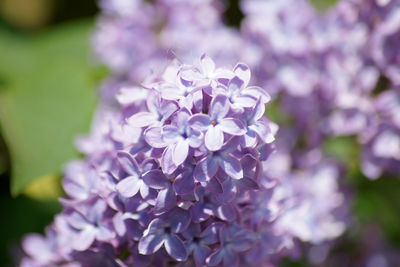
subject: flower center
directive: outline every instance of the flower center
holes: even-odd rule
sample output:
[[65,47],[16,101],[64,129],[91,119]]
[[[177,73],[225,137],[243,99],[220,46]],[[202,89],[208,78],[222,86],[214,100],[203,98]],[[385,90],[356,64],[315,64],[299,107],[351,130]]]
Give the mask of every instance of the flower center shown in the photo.
[[214,120],[210,123],[214,126],[217,124],[215,120]]

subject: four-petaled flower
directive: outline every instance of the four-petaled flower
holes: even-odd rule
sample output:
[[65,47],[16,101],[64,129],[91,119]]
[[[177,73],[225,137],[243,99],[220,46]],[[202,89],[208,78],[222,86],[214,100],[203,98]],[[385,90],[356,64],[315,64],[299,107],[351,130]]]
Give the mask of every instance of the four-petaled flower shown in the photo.
[[210,115],[202,114],[196,114],[192,116],[189,120],[189,124],[195,129],[205,132],[205,146],[211,151],[216,151],[220,149],[223,145],[224,141],[224,133],[229,134],[235,136],[239,136],[244,135],[246,131],[243,124],[240,120],[234,118],[226,117],[229,113],[230,107],[228,99],[225,95],[219,94],[212,99],[208,113]]

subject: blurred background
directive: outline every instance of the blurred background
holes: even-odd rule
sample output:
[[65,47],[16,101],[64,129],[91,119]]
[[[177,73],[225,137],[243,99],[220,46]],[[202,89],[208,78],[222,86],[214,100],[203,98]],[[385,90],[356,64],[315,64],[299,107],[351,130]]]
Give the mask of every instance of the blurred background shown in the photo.
[[0,266],[12,266],[22,234],[29,232],[42,232],[45,226],[50,223],[55,213],[60,211],[61,207],[57,200],[62,194],[60,183],[62,166],[65,162],[79,156],[74,147],[74,139],[78,133],[87,133],[95,106],[96,88],[106,74],[105,69],[95,65],[91,59],[89,34],[94,23],[94,17],[98,11],[95,0],[0,0],[0,162],[0,206],[2,217],[0,229]]
[[[76,135],[87,133],[96,104],[97,90],[100,83],[107,75],[107,70],[95,61],[90,51],[90,35],[98,10],[95,0],[0,0],[0,215],[0,266],[12,266],[18,253],[18,245],[23,234],[30,232],[43,232],[44,227],[52,221],[54,214],[60,211],[61,207],[57,200],[63,194],[60,184],[62,167],[67,161],[80,156],[73,146]],[[372,182],[356,171],[350,173],[346,181],[355,192],[352,209],[355,216],[355,227],[351,228],[335,245],[333,253],[354,257],[361,257],[368,247],[369,240],[362,239],[366,236],[382,239],[382,244],[387,244],[391,247],[400,245],[400,195],[397,190],[400,186],[400,179],[380,179]],[[350,138],[336,138],[325,143],[326,152],[333,157],[338,157],[345,162],[357,161],[358,153]],[[242,17],[237,1],[231,0],[226,13],[227,23],[232,26],[238,26]],[[336,1],[333,0],[313,0],[314,5],[322,12]],[[305,258],[295,262],[290,260],[284,263],[288,266],[309,266]],[[279,123],[279,114],[269,114]]]

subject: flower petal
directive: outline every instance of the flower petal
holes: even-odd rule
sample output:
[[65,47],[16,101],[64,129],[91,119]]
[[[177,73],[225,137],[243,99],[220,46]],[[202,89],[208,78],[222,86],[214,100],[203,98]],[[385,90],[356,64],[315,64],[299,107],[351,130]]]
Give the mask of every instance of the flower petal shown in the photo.
[[142,176],[143,182],[148,186],[151,188],[158,190],[164,189],[168,188],[168,187],[170,183],[166,176],[164,174],[161,170],[150,170]]
[[178,166],[182,164],[186,159],[188,155],[189,149],[189,145],[187,140],[180,140],[174,145],[173,152],[173,161],[176,166]]
[[240,78],[238,76],[234,76],[229,82],[228,86],[229,90],[233,93],[236,91],[240,91],[241,88],[244,87],[244,81]]
[[176,196],[174,191],[172,187],[169,188],[165,189],[164,189],[159,192],[156,200],[155,207],[155,213],[158,214],[162,213],[171,209],[176,206]]
[[40,257],[38,259],[50,257],[52,256],[51,246],[51,243],[41,235],[37,234],[28,234],[28,235],[24,237],[22,245],[25,252],[29,255],[36,258]]
[[219,232],[221,228],[222,227],[226,224],[222,222],[214,222],[205,229],[201,234],[201,242],[204,244],[211,245],[217,243],[219,240]]
[[203,142],[203,134],[201,132],[194,129],[191,129],[189,134],[188,141],[190,146],[194,148],[197,148],[201,146]]
[[224,255],[223,249],[218,249],[209,256],[208,257],[206,260],[207,265],[210,266],[216,266],[221,263],[221,262],[223,259],[223,253]]
[[139,253],[143,255],[149,255],[153,254],[161,248],[161,247],[164,243],[164,235],[156,234],[150,234],[142,237],[139,242],[138,249]]
[[168,235],[168,236],[165,241],[165,248],[168,254],[173,258],[178,261],[184,261],[187,259],[188,255],[186,248],[182,241],[175,235],[171,234],[173,235]]
[[121,236],[125,235],[127,228],[126,230],[126,226],[124,222],[124,218],[122,213],[120,212],[118,212],[112,219],[113,225],[116,232],[119,236]]
[[256,121],[263,117],[265,112],[265,103],[264,105],[261,101],[261,99],[259,99],[256,104],[254,108],[252,118],[250,118],[254,121]]
[[243,124],[240,120],[232,118],[226,118],[224,119],[219,121],[218,127],[224,132],[232,135],[239,136],[243,135],[247,132]]
[[269,144],[267,143],[271,143],[276,139],[270,130],[270,128],[264,123],[266,122],[258,121],[256,123],[249,126],[248,128],[253,131],[256,132],[263,142]]
[[242,94],[244,94],[249,95],[261,100],[260,102],[263,104],[264,104],[268,103],[271,99],[271,97],[263,88],[255,86],[251,86],[242,90]]
[[203,54],[200,59],[201,65],[201,69],[202,73],[209,77],[212,75],[215,70],[216,66],[214,62],[210,57],[205,54]]
[[167,125],[162,128],[162,137],[164,142],[168,144],[173,144],[182,139],[181,135],[178,128],[172,125]]
[[251,76],[250,68],[245,64],[243,63],[239,63],[235,66],[234,71],[235,75],[240,78],[243,82],[245,87],[249,84]]
[[191,221],[191,217],[190,212],[180,208],[175,208],[169,215],[168,222],[170,226],[173,233],[180,233],[187,229]]
[[222,131],[218,125],[217,126],[213,126],[208,129],[205,135],[205,146],[211,151],[215,151],[219,150],[222,146],[224,141],[224,136]]
[[196,166],[194,170],[194,177],[197,181],[202,182],[209,180],[217,173],[219,160],[217,159],[212,159],[209,157],[205,157],[207,158],[202,159]]
[[234,221],[236,218],[236,212],[234,208],[231,204],[223,204],[219,206],[218,206],[216,210],[214,211],[216,216],[220,219],[226,221]]
[[223,193],[216,196],[217,200],[222,203],[228,203],[232,201],[236,197],[237,189],[232,179],[226,179],[222,184]]
[[164,151],[162,155],[161,162],[161,166],[164,173],[168,175],[173,173],[177,168],[173,161],[173,146],[168,146]]
[[138,165],[136,161],[129,153],[125,152],[118,152],[117,155],[117,159],[120,165],[125,172],[132,176],[139,176],[140,170]]
[[176,102],[172,101],[163,101],[161,105],[161,107],[159,111],[161,114],[164,120],[168,119],[174,112],[178,110],[178,105]]
[[210,116],[213,120],[217,120],[223,118],[228,114],[229,110],[229,102],[226,96],[221,94],[219,94],[213,98],[210,105],[210,110],[209,112]]
[[258,190],[259,188],[259,186],[257,182],[252,179],[248,177],[244,177],[243,179],[237,180],[236,184],[241,188],[247,190]]
[[109,228],[102,225],[100,225],[97,229],[96,239],[100,241],[108,241],[115,237],[115,232]]
[[213,213],[211,209],[207,208],[205,204],[200,202],[196,202],[190,209],[193,222],[197,222],[196,223],[204,221],[208,219],[212,214]]
[[246,134],[241,137],[241,145],[244,147],[255,147],[257,144],[257,136],[258,136],[254,131],[250,130],[248,130]]
[[225,171],[225,173],[234,179],[242,179],[243,177],[243,170],[239,160],[231,156],[229,156],[227,155],[221,159],[219,166]]
[[245,108],[250,108],[254,106],[257,100],[257,99],[249,95],[245,95],[241,94],[243,95],[237,96],[233,99],[234,101],[234,107],[241,108],[240,111],[242,111],[244,107]]
[[210,117],[204,114],[196,114],[192,116],[191,116],[188,122],[191,127],[200,131],[206,131],[211,124],[211,120]]
[[193,251],[193,257],[195,261],[196,266],[205,266],[205,262],[206,258],[210,255],[212,251],[209,247],[202,245],[196,245]]
[[162,98],[168,100],[177,100],[185,93],[184,88],[180,88],[180,87],[172,83],[163,83],[157,88],[160,90]]
[[77,234],[73,240],[72,246],[75,250],[80,251],[84,251],[88,249],[91,246],[95,239],[96,233],[96,229],[93,227],[89,227]]
[[134,115],[127,119],[128,124],[129,124],[135,127],[145,127],[150,125],[157,121],[159,119],[157,114],[155,114],[148,112],[141,112],[134,114]]
[[162,128],[160,127],[148,127],[144,132],[144,136],[147,143],[151,146],[155,148],[162,148],[168,145],[163,141],[162,132]]
[[176,178],[173,184],[175,190],[178,195],[182,195],[187,194],[194,191],[195,185],[192,173],[190,172],[184,172]]
[[128,198],[133,196],[136,195],[140,188],[142,184],[142,183],[139,178],[134,176],[130,176],[120,181],[116,186],[116,190],[124,197]]

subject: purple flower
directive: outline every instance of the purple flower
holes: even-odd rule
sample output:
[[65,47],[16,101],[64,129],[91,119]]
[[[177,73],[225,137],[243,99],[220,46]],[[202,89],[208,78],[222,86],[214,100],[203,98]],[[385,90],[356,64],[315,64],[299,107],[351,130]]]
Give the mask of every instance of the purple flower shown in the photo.
[[215,152],[210,151],[198,162],[194,170],[194,178],[198,181],[202,182],[207,181],[213,178],[217,172],[220,167],[227,175],[228,175],[234,179],[243,179],[243,170],[239,160],[232,154],[237,148],[237,138],[232,138],[219,150]]
[[243,108],[250,108],[254,107],[256,103],[259,99],[264,104],[270,101],[271,98],[262,88],[253,86],[248,88],[248,84],[251,76],[249,68],[247,65],[241,63],[236,65],[234,69],[235,76],[229,81],[228,86],[221,85],[215,89],[216,92],[226,94],[231,104],[232,109],[239,112],[243,112]]
[[60,255],[58,253],[57,234],[54,229],[48,228],[46,231],[46,238],[38,234],[30,234],[24,237],[23,244],[24,251],[30,256],[31,256],[38,265],[47,265],[56,262],[61,259]]
[[[152,146],[158,148],[167,147],[163,154],[163,161],[170,162],[176,167],[168,170],[167,173],[171,173],[176,170],[177,166],[181,165],[186,159],[189,153],[189,148],[199,148],[202,144],[203,134],[199,131],[192,129],[188,123],[189,118],[192,115],[190,111],[183,107],[172,120],[172,123],[163,127],[151,127],[147,129],[145,133],[146,141]],[[163,170],[167,170],[167,166],[162,166]]]
[[165,101],[157,96],[149,96],[147,99],[147,107],[149,111],[145,112],[140,112],[135,114],[128,119],[129,124],[135,127],[145,127],[151,125],[160,125],[172,115],[178,108],[176,103],[171,101]]
[[73,248],[79,251],[83,251],[89,248],[95,240],[104,241],[108,241],[115,237],[115,233],[108,222],[103,221],[103,217],[107,208],[106,204],[103,199],[99,199],[89,207],[82,207],[82,211],[74,211],[66,217],[66,219],[71,227],[77,230],[74,242],[72,243]]
[[136,161],[129,153],[123,152],[118,152],[118,161],[120,165],[126,176],[121,179],[116,186],[117,191],[123,196],[128,198],[134,196],[140,191],[141,196],[145,199],[151,194],[151,190],[147,184],[146,185],[145,179],[150,180],[154,177],[163,176],[162,170],[157,169],[158,165],[156,161],[150,158],[143,161],[140,168]]
[[191,224],[185,232],[182,233],[186,240],[185,244],[189,255],[192,254],[195,262],[196,266],[203,266],[207,257],[213,252],[210,246],[218,242],[218,236],[219,230],[223,225],[223,223],[215,222],[202,231],[199,224]]
[[195,191],[195,195],[198,200],[190,209],[192,216],[192,220],[197,223],[205,221],[211,217],[214,216],[224,221],[233,221],[237,218],[236,212],[237,212],[234,205],[230,203],[218,203],[215,199],[212,194],[205,192],[204,188],[198,187]]
[[227,226],[223,227],[219,230],[219,238],[222,245],[215,251],[206,259],[206,263],[210,266],[216,266],[221,263],[225,266],[239,266],[239,260],[238,253],[246,251],[250,249],[255,241],[255,237],[254,233],[246,229],[243,229],[237,225],[232,225],[228,227]]
[[217,69],[214,61],[210,57],[205,54],[203,54],[200,59],[200,67],[196,68],[189,66],[182,68],[179,74],[182,79],[193,82],[196,88],[210,88],[212,89],[216,87],[221,80],[228,80],[232,78],[234,74],[233,72],[222,68]]
[[183,232],[188,226],[190,222],[190,214],[180,209],[177,209],[168,214],[168,220],[159,219],[159,218],[153,220],[149,225],[143,236],[139,242],[139,253],[145,255],[149,255],[154,253],[164,246],[168,254],[176,260],[179,261],[184,261],[187,259],[188,255],[186,248],[183,242],[177,234]]
[[120,236],[127,236],[137,241],[140,239],[146,226],[148,225],[149,221],[149,210],[147,209],[150,205],[145,202],[142,202],[140,197],[135,197],[121,200],[116,198],[116,207],[117,212],[112,219],[113,223],[116,233]]
[[241,145],[244,147],[255,147],[259,137],[263,143],[272,143],[275,139],[275,135],[277,130],[277,126],[272,123],[267,121],[263,116],[265,112],[265,107],[262,103],[260,99],[256,103],[255,107],[252,109],[246,109],[243,116],[247,131],[245,135],[241,136]]
[[227,97],[223,95],[216,95],[211,102],[209,110],[209,115],[201,114],[196,114],[192,116],[189,120],[189,124],[195,129],[205,132],[205,146],[211,151],[216,151],[220,149],[223,145],[224,141],[224,133],[236,136],[240,136],[245,134],[246,132],[242,122],[240,120],[233,118],[225,118],[228,114],[230,108]]
[[97,180],[97,173],[95,169],[90,167],[83,161],[74,161],[69,163],[66,167],[65,172],[65,177],[63,181],[63,187],[65,191],[71,198],[81,201],[86,200],[96,191],[96,187],[98,187]]
[[[232,71],[228,69],[218,69],[210,58],[202,56],[200,67],[181,65],[176,59],[166,70],[163,76],[149,78],[145,83],[147,88],[142,90],[126,82],[117,96],[121,111],[103,104],[102,112],[96,120],[92,135],[84,141],[91,146],[85,159],[68,166],[64,186],[69,198],[61,200],[64,208],[46,237],[34,240],[43,251],[38,251],[27,245],[25,249],[29,258],[24,259],[24,264],[33,266],[48,265],[64,266],[64,264],[126,266],[162,266],[168,263],[186,265],[194,263],[198,266],[236,263],[237,259],[246,259],[245,254],[253,239],[252,230],[264,222],[262,213],[271,209],[269,196],[264,192],[268,179],[263,177],[263,166],[271,152],[275,125],[263,118],[265,95],[246,86],[251,77],[246,65],[240,64]],[[255,142],[242,144],[242,139],[254,132],[256,136]],[[235,87],[227,86],[234,76],[244,83]],[[218,88],[225,88],[220,93],[214,94]],[[245,106],[239,103],[251,99]],[[270,182],[268,191],[274,186]],[[107,115],[102,122],[102,114]]]

